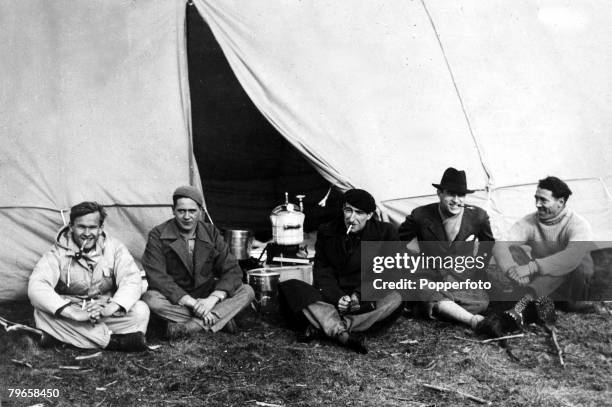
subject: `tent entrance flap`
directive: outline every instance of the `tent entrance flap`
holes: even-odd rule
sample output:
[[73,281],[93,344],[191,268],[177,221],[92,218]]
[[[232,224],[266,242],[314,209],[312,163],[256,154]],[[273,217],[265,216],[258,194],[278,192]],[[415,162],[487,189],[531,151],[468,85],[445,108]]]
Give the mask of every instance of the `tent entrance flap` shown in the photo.
[[295,195],[305,194],[306,231],[316,229],[317,225],[333,216],[336,200],[332,199],[326,209],[316,205],[327,193],[329,184],[313,167],[268,121],[259,111],[242,88],[208,26],[194,7],[187,5],[187,23],[189,78],[191,98],[194,152],[200,173],[209,211],[216,225],[221,228],[237,227],[252,229],[260,240],[268,239],[271,235],[269,216],[272,209],[284,200],[284,192],[289,192],[290,198],[296,202]]

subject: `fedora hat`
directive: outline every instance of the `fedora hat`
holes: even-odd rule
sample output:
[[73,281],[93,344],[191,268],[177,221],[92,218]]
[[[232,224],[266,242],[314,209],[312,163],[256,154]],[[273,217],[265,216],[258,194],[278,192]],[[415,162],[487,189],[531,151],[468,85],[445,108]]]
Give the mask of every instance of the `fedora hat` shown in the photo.
[[441,190],[445,190],[459,194],[469,194],[474,192],[474,190],[467,189],[466,175],[465,171],[454,169],[456,168],[448,167],[444,172],[441,180],[439,184],[431,183],[434,187]]

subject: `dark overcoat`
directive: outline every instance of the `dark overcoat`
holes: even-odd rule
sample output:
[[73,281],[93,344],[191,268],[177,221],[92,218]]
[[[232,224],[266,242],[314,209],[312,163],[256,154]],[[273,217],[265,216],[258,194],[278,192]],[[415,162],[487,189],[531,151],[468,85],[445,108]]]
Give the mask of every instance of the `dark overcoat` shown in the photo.
[[152,229],[149,235],[142,261],[151,289],[158,290],[172,302],[176,304],[181,297],[188,294],[197,298],[207,297],[213,290],[221,290],[227,292],[230,297],[242,285],[242,270],[217,229],[212,225],[199,221],[196,227],[196,237],[193,256],[193,262],[190,261],[187,244],[180,236],[178,226],[173,218]]
[[315,248],[316,252],[313,268],[313,287],[295,279],[280,283],[281,299],[281,304],[285,305],[294,313],[298,313],[307,306],[317,301],[323,301],[337,306],[340,297],[361,291],[361,241],[398,241],[398,236],[395,227],[389,223],[373,219],[368,220],[362,232],[358,234],[346,235],[346,228],[342,218],[319,226]]

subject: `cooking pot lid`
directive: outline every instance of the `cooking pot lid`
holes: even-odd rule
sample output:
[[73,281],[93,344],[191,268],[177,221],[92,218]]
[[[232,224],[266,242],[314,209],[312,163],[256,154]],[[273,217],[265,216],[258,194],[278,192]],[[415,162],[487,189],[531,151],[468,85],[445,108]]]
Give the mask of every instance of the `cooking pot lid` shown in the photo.
[[259,276],[280,276],[280,272],[276,271],[271,271],[267,269],[256,269],[246,272],[250,275]]

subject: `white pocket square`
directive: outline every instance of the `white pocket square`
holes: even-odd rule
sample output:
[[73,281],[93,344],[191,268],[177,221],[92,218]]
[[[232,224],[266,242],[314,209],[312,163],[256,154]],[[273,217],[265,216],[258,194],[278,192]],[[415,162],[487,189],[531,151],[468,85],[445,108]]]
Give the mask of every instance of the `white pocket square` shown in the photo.
[[467,237],[465,241],[467,242],[472,241],[475,239],[475,235],[473,234]]

